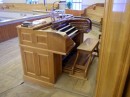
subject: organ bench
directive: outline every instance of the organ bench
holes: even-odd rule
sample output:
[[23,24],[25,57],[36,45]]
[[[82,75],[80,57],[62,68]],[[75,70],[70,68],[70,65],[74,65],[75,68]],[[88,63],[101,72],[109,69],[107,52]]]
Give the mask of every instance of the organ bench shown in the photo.
[[[78,46],[77,50],[77,54],[76,58],[72,67],[71,76],[80,77],[78,78],[84,78],[82,77],[86,78],[88,70],[89,67],[92,62],[93,58],[94,58],[94,54],[92,54],[96,51],[98,57],[98,50],[99,40],[98,39],[88,38],[83,42],[83,43]],[[85,62],[80,63],[77,63],[78,59],[80,58],[80,54],[85,54],[87,55],[83,57],[86,57],[84,61]],[[81,76],[78,76],[77,72],[78,73],[84,73],[79,75]]]

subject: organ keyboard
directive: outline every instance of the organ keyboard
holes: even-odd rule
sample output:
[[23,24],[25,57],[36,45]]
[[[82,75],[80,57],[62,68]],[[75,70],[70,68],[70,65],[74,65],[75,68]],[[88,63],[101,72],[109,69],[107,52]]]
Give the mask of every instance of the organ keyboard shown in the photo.
[[28,28],[27,27],[23,27],[19,25],[17,28],[18,29],[18,33],[21,52],[23,63],[24,75],[24,79],[30,81],[28,80],[33,80],[33,82],[42,84],[53,85],[58,77],[62,72],[62,64],[64,63],[63,59],[66,59],[69,54],[75,50],[76,50],[76,47],[80,45],[83,41],[83,33],[88,33],[91,29],[91,20],[87,19],[78,18],[71,18],[71,19],[59,21],[51,22],[37,26]]
[[62,32],[60,33],[64,32],[70,37],[75,34],[77,34],[75,33],[79,31],[75,28],[75,27],[70,25],[66,25],[66,26],[58,29],[58,31]]

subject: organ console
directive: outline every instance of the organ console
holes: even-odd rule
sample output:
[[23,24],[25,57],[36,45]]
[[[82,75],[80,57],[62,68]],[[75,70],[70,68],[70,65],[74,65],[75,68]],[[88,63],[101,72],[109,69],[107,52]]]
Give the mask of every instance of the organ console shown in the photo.
[[72,53],[76,51],[76,47],[80,45],[83,41],[83,33],[88,33],[91,29],[92,24],[90,19],[74,18],[74,17],[70,19],[64,19],[59,21],[51,22],[47,17],[47,23],[38,25],[33,27],[22,27],[21,25],[17,26],[18,33],[20,46],[22,58],[24,74],[24,80],[30,81],[36,83],[43,85],[53,85],[56,81],[59,75],[62,73],[63,69],[64,60],[65,60],[70,57],[68,56]]

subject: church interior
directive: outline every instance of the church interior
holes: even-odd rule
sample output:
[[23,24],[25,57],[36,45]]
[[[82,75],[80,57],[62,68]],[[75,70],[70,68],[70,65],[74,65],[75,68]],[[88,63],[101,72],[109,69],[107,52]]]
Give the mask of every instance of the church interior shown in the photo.
[[129,69],[130,65],[130,23],[127,21],[130,21],[130,0],[0,0],[0,97],[67,97],[130,97],[130,73]]

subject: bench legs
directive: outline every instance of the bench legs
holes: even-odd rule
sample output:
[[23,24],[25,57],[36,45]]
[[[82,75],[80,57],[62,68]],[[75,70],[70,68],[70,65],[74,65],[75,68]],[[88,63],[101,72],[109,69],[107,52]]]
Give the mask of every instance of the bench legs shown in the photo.
[[72,71],[71,74],[75,74],[74,73],[75,66],[79,56],[79,52],[77,52],[76,58],[72,67]]
[[[86,78],[88,70],[88,68],[92,61],[92,54],[88,54],[87,58],[87,62],[83,65],[85,66],[78,64],[76,64],[79,57],[80,51],[77,51],[77,54],[73,65],[72,68],[71,74],[73,75],[76,71],[75,69],[79,69],[83,71],[83,77]],[[82,51],[82,53],[83,53],[83,52]],[[79,67],[79,65],[80,65],[80,66]]]
[[84,78],[87,76],[88,68],[91,63],[92,59],[92,54],[88,55],[89,57],[89,58],[86,64],[85,63],[85,67]]

